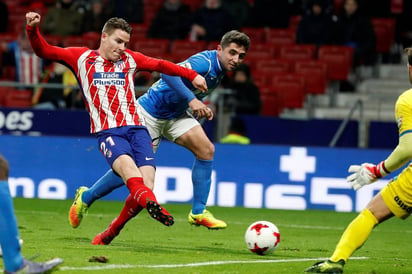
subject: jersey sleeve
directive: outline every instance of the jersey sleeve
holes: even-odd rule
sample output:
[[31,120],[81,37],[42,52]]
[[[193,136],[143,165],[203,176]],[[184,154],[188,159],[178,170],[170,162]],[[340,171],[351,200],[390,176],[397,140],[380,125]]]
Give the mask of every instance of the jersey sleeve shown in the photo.
[[32,27],[27,24],[26,30],[30,43],[36,55],[41,58],[62,63],[69,66],[74,69],[76,68],[76,63],[78,58],[83,52],[87,50],[87,48],[75,47],[65,48],[50,45],[40,34],[38,27]]
[[200,75],[205,76],[210,72],[211,68],[211,61],[203,55],[201,54],[197,54],[192,56],[185,61],[182,62],[183,66],[186,63],[190,63],[190,67],[194,70]]
[[412,145],[412,90],[408,90],[401,95],[398,99],[395,106],[395,117],[397,121],[399,132],[399,142],[397,146],[384,162],[385,168],[391,172],[396,170],[403,166],[407,162],[412,158],[412,150],[410,149]]
[[195,96],[191,90],[186,86],[180,77],[175,77],[164,74],[161,75],[162,78],[168,85],[170,87],[184,99],[189,103],[189,102],[195,98]]
[[137,52],[130,51],[130,52],[135,60],[137,65],[137,69],[140,70],[156,71],[162,73],[173,76],[180,76],[188,79],[192,82],[197,75],[197,71],[183,67],[175,64],[169,61],[150,57]]

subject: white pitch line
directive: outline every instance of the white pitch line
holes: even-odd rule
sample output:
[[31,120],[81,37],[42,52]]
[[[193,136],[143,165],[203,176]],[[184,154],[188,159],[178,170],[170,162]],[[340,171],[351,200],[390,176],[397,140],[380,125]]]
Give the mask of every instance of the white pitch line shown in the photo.
[[[74,270],[81,271],[93,271],[100,270],[119,269],[142,268],[175,268],[194,267],[216,265],[243,264],[269,263],[282,263],[293,262],[316,261],[320,261],[330,259],[328,258],[301,258],[299,259],[288,259],[266,260],[258,260],[236,261],[220,261],[202,262],[198,262],[183,264],[170,264],[148,265],[139,265],[123,264],[125,265],[117,264],[110,264],[102,266],[97,266],[75,267],[63,266],[58,269],[64,271]],[[363,260],[368,259],[368,257],[351,257],[351,260]]]

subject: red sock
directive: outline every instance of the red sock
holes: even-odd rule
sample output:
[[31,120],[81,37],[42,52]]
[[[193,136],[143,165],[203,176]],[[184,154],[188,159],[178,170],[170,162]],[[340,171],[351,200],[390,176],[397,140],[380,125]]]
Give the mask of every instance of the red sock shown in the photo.
[[114,219],[110,225],[110,229],[117,235],[119,234],[121,230],[127,222],[138,214],[143,208],[136,201],[131,195],[129,195],[126,200],[125,204],[119,216],[115,219]]
[[157,202],[156,198],[154,194],[151,189],[144,185],[143,180],[141,177],[132,177],[127,180],[126,184],[129,190],[131,195],[133,198],[141,207],[146,208],[146,204],[148,200],[154,201]]

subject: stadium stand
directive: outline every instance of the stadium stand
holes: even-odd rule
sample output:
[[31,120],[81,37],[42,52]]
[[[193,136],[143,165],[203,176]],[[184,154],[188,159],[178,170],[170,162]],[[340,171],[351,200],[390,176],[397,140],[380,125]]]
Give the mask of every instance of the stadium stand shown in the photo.
[[[266,102],[282,101],[281,106],[275,110],[266,107],[269,103],[263,103],[262,115],[280,116],[284,108],[283,104],[304,106],[305,101],[292,99],[292,103],[288,102],[289,98],[275,92],[285,89],[286,83],[282,83],[283,87],[279,89],[279,84],[274,84],[274,79],[299,77],[304,79],[304,94],[326,95],[328,89],[335,88],[332,82],[348,80],[352,72],[353,52],[349,47],[334,45],[322,46],[316,52],[311,45],[307,48],[298,48],[295,42],[296,34],[296,28],[302,16],[301,14],[292,14],[289,19],[289,26],[285,28],[258,27],[242,26],[241,30],[248,34],[251,39],[251,47],[244,62],[251,66],[254,81],[264,95],[263,99],[272,95]],[[194,53],[204,49],[214,50],[220,41],[213,41],[201,46],[190,43],[186,40],[171,42],[158,39],[148,42],[146,38],[148,27],[158,8],[163,4],[163,0],[144,0],[144,21],[140,23],[131,23],[133,30],[130,43],[130,48],[140,51],[148,55],[178,62],[183,60]],[[5,0],[10,10],[10,26],[12,26],[7,33],[0,33],[0,41],[8,42],[16,39],[15,25],[21,26],[24,22],[24,13],[29,9],[34,9],[44,15],[49,7],[55,4],[54,0],[41,1]],[[396,44],[396,17],[390,18],[376,18],[371,18],[377,39],[377,53],[382,54],[390,54]],[[100,33],[86,33],[78,36],[61,37],[52,35],[45,35],[46,40],[51,44],[58,46],[87,46],[91,48],[98,48]],[[0,80],[14,81],[16,72],[14,67],[4,65],[1,69]],[[204,0],[182,0],[194,11],[204,4]],[[333,0],[335,15],[343,6],[343,0]],[[379,62],[377,69],[381,68],[383,64]],[[5,102],[5,96],[0,102]],[[250,5],[255,1],[249,0]],[[286,94],[295,92],[282,92]],[[9,102],[15,100],[11,98]]]

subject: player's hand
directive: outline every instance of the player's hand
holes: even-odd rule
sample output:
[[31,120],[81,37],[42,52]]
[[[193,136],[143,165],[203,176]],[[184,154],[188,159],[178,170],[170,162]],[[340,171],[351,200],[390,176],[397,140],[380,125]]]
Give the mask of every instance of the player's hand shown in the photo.
[[351,187],[355,190],[357,190],[366,185],[370,184],[374,182],[383,176],[387,174],[383,169],[383,162],[381,162],[378,166],[368,163],[364,163],[361,165],[352,165],[350,166],[348,171],[352,174],[347,177],[347,181],[350,183]]
[[213,118],[213,111],[197,98],[195,98],[189,102],[189,106],[191,109],[194,116],[198,119],[205,117],[206,118],[209,120],[212,120]]
[[30,27],[35,27],[39,25],[41,17],[40,14],[39,14],[35,12],[30,12],[26,13],[26,21],[27,25],[32,26]]
[[192,82],[193,86],[197,89],[198,89],[203,92],[206,92],[207,90],[207,86],[206,81],[203,76],[199,75],[197,75]]

